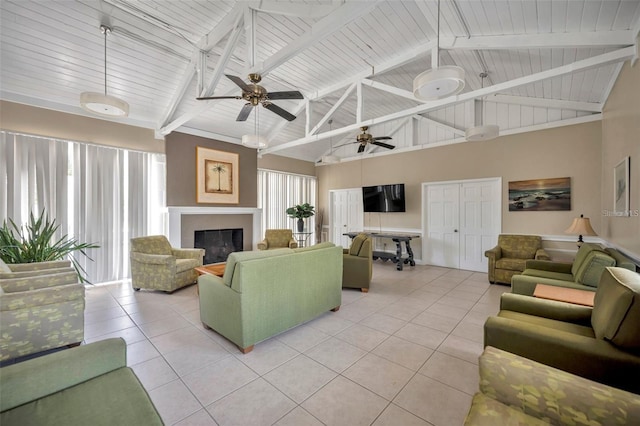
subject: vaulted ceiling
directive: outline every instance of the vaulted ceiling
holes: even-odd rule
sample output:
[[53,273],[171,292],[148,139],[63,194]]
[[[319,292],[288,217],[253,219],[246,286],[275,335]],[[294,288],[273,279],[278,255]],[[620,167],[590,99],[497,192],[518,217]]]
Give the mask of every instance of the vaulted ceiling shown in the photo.
[[[100,0],[56,1],[1,0],[0,5],[0,95],[1,99],[82,115],[90,115],[79,106],[80,92],[104,92],[105,44],[99,25],[108,25],[113,31],[107,38],[107,92],[130,103],[130,113],[123,123],[155,129],[159,138],[175,130],[240,144],[241,136],[257,131],[268,138],[270,146],[262,151],[315,162],[330,151],[344,158],[408,150],[463,141],[465,130],[479,122],[499,125],[501,135],[554,126],[597,120],[624,61],[635,61],[640,27],[640,0],[442,0],[438,16],[438,1],[366,0],[223,1],[219,0]],[[273,102],[298,117],[290,122],[258,105],[245,123],[235,120],[245,101],[233,99],[198,101],[197,96],[238,96],[241,90],[224,74],[246,77],[251,72],[262,73],[262,85],[270,91],[300,90],[303,100],[279,100]],[[433,54],[441,65],[458,65],[466,71],[466,88],[458,95],[437,101],[422,102],[412,95],[413,78],[432,66]],[[363,154],[358,154],[355,138],[364,124],[374,136],[391,135],[395,151],[369,145]],[[485,70],[489,76],[482,81],[479,75]]]

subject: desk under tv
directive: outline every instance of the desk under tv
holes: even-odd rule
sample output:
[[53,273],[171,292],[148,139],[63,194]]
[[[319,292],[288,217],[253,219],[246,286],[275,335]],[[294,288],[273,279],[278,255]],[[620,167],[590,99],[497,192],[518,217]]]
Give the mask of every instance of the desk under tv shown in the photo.
[[[408,264],[411,266],[415,266],[414,256],[410,244],[411,239],[421,238],[421,235],[417,234],[404,234],[394,233],[372,232],[351,232],[342,234],[350,237],[352,239],[359,234],[363,233],[374,238],[386,238],[390,239],[396,243],[396,253],[394,254],[382,251],[373,251],[373,260],[381,259],[385,261],[390,260],[396,264],[396,269],[400,271],[403,270],[403,264]],[[407,258],[402,258],[402,242],[404,242],[407,254]]]

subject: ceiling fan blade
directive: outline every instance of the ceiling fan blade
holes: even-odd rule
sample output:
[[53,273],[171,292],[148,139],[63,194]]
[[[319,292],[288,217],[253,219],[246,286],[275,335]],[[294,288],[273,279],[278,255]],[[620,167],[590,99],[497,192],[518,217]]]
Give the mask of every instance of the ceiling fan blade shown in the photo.
[[289,121],[292,121],[297,117],[290,113],[274,104],[267,102],[263,102],[262,105],[267,109],[275,113],[285,119]]
[[383,147],[389,149],[394,149],[395,147],[395,146],[380,142],[376,141],[372,141],[371,144]]
[[364,152],[365,148],[365,144],[360,144],[359,148],[358,148],[357,152],[360,153]]
[[297,99],[304,99],[304,98],[301,92],[297,91],[281,91],[277,92],[269,92],[267,95],[268,99],[273,100]]
[[236,119],[236,121],[246,121],[251,112],[254,106],[250,103],[246,103],[241,110],[239,114]]
[[239,96],[212,96],[208,97],[198,97],[195,99],[200,100],[207,100],[226,99],[243,99]]
[[231,75],[225,74],[225,76],[235,83],[238,86],[245,92],[249,92],[253,91],[253,88],[243,81],[240,77]]
[[388,136],[384,136],[382,137],[374,137],[373,139],[374,141],[381,140],[390,140],[393,138]]

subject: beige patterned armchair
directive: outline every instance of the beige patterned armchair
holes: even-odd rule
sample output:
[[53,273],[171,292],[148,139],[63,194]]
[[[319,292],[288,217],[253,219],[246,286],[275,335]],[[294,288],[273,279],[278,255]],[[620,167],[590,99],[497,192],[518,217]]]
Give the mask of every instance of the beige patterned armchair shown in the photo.
[[198,275],[194,268],[203,265],[204,250],[199,248],[193,249],[184,249],[172,248],[166,237],[162,235],[131,238],[130,256],[132,283],[132,287],[137,291],[142,288],[170,292],[196,282]]
[[488,278],[491,283],[496,283],[511,284],[511,279],[513,275],[518,274],[524,271],[527,259],[546,260],[551,259],[543,248],[542,250],[541,237],[532,235],[515,235],[501,234],[498,238],[498,242],[497,246],[490,250],[485,251],[485,256],[489,259],[488,270]]
[[298,246],[297,242],[293,237],[293,232],[289,229],[267,229],[265,232],[265,237],[257,246],[259,250],[267,250],[279,248],[297,248]]
[[7,265],[0,261],[0,361],[6,360],[64,346],[74,346],[80,344],[84,337],[85,286],[79,282],[77,273],[68,261],[41,262],[37,263]]

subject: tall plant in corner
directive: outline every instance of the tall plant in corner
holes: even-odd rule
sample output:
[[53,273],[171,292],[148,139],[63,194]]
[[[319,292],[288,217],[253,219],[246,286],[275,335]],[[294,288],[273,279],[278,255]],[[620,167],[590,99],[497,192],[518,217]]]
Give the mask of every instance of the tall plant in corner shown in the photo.
[[32,212],[23,230],[10,219],[8,224],[6,219],[0,229],[0,258],[8,264],[43,262],[48,261],[61,260],[68,256],[73,264],[79,276],[81,282],[89,282],[86,278],[86,272],[72,254],[78,252],[90,259],[85,250],[100,247],[93,243],[80,243],[74,238],[70,238],[66,235],[55,242],[55,234],[60,226],[55,223],[55,219],[51,220],[45,215],[44,209],[36,220]]

